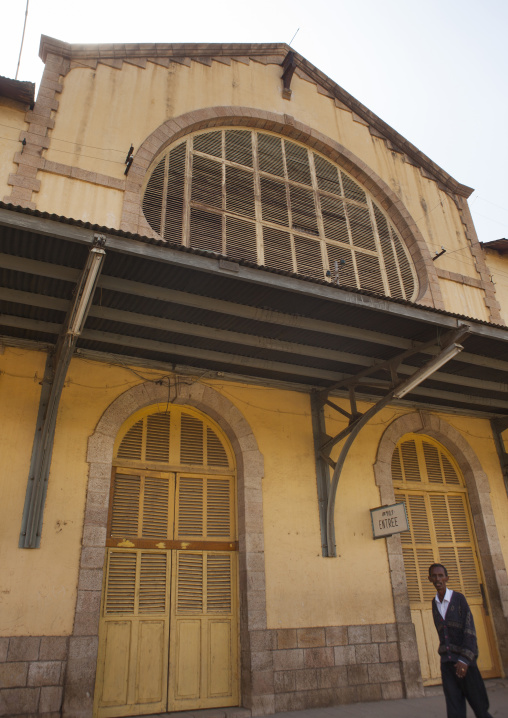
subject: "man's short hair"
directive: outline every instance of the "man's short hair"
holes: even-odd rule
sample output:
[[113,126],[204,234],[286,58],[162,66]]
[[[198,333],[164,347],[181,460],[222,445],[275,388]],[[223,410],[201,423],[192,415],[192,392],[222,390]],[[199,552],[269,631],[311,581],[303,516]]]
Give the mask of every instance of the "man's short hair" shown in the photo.
[[443,569],[446,576],[448,576],[448,573],[446,568],[443,564],[439,563],[434,563],[429,566],[429,577],[430,577],[432,569],[435,568],[441,568]]

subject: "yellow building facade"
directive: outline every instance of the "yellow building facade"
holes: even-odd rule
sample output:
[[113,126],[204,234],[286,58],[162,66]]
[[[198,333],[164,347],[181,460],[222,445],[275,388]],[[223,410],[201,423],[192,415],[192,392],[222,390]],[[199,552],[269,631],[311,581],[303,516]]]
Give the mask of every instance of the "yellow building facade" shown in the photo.
[[[479,245],[466,202],[470,192],[306,60],[284,45],[72,45],[43,36],[40,49],[46,70],[33,106],[18,86],[1,87],[0,114],[11,135],[0,141],[1,395],[3,414],[0,662],[3,715],[128,716],[223,707],[240,716],[343,703],[417,696],[440,679],[426,571],[434,560],[448,565],[451,587],[466,594],[475,614],[483,675],[504,676],[508,662],[508,483],[503,433],[508,425],[506,298],[494,281],[503,261]],[[377,539],[370,509],[403,503],[409,529]]]

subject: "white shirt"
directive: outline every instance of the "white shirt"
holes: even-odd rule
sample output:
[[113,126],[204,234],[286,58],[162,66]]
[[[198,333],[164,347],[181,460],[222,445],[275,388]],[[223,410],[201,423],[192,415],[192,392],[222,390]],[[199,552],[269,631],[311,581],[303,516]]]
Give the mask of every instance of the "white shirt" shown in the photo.
[[441,602],[437,593],[435,597],[436,605],[443,619],[445,618],[448,608],[453,592],[452,590],[447,588],[442,602]]

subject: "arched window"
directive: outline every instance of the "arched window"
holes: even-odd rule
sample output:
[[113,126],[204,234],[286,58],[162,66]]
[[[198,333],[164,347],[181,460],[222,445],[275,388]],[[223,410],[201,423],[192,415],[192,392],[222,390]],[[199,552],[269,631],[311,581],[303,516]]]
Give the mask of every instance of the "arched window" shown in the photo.
[[268,267],[375,292],[383,295],[413,300],[417,294],[417,278],[408,250],[389,219],[364,188],[334,163],[301,144],[267,132],[225,128],[192,134],[172,145],[157,157],[149,173],[143,195],[143,212],[151,228],[165,240],[213,252],[236,261],[245,260]]

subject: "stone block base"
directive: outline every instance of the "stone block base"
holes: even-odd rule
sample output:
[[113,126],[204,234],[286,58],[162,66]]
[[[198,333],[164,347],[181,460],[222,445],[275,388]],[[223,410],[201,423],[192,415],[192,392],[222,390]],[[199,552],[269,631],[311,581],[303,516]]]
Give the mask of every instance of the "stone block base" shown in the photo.
[[0,716],[11,718],[35,718],[39,716],[46,718],[60,718],[63,692],[63,685],[68,653],[68,637],[48,637],[0,637]]

